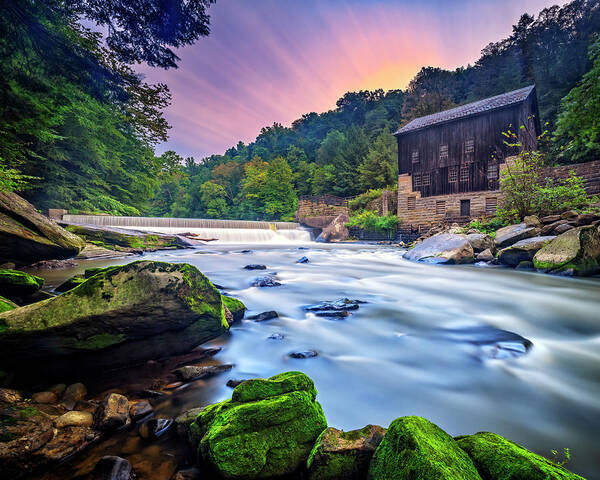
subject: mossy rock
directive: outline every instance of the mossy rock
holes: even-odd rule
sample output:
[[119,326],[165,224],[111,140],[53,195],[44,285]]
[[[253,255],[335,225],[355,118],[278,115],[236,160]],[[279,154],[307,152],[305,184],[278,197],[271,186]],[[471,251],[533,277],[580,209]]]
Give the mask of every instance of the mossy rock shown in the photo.
[[570,472],[564,468],[553,463],[549,460],[528,450],[523,447],[508,440],[497,434],[486,432],[481,432],[474,435],[456,437],[456,442],[472,459],[482,478],[498,480],[584,480],[583,478]]
[[244,304],[239,300],[235,298],[223,295],[222,294],[222,299],[223,303],[231,313],[234,321],[238,321],[243,319],[246,308]]
[[600,232],[598,227],[590,225],[572,229],[558,236],[535,254],[533,261],[535,268],[553,273],[569,272],[577,276],[592,275],[600,270]]
[[190,427],[190,440],[197,450],[200,459],[222,477],[232,479],[244,479],[269,478],[292,474],[304,465],[317,438],[327,426],[321,406],[315,399],[317,392],[311,379],[299,372],[288,372],[266,379],[256,379],[242,383],[235,388],[232,399],[205,407]]
[[191,265],[140,261],[100,272],[74,288],[54,298],[0,314],[0,321],[6,326],[0,336],[0,363],[13,365],[17,370],[35,362],[37,369],[68,368],[69,364],[82,368],[103,368],[130,365],[154,358],[182,353],[225,332],[228,327],[220,294],[208,279]]
[[0,294],[11,299],[28,297],[41,289],[44,284],[44,279],[21,271],[16,270],[0,269]]
[[72,289],[82,284],[86,279],[79,275],[75,275],[58,286],[53,290],[56,292],[63,293]]
[[366,478],[372,456],[385,435],[386,430],[380,426],[368,425],[361,429],[346,432],[330,427],[323,431],[315,443],[307,462],[308,480],[334,480],[338,479],[355,480],[362,480]]
[[385,436],[375,452],[370,465],[368,475],[368,480],[482,480],[469,456],[460,448],[453,438],[437,426],[424,418],[415,416],[397,418],[389,426]]
[[[0,296],[0,313],[7,311],[12,310],[18,307],[15,303],[10,300]],[[2,327],[0,324],[0,332],[2,331]]]

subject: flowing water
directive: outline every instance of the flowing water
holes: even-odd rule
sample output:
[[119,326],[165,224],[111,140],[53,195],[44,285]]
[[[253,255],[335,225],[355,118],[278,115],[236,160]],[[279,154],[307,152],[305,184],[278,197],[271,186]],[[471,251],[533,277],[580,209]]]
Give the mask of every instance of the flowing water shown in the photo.
[[[281,244],[242,244],[212,243],[197,249],[147,254],[144,259],[192,263],[230,295],[241,298],[249,309],[246,316],[276,309],[280,318],[264,322],[246,320],[232,326],[230,333],[209,343],[224,348],[212,361],[236,364],[231,371],[182,391],[161,408],[172,416],[185,409],[229,398],[232,390],[225,385],[228,379],[267,377],[287,370],[301,370],[314,379],[329,425],[345,429],[359,428],[369,423],[387,426],[395,417],[421,414],[454,435],[486,431],[496,432],[548,457],[552,449],[571,448],[570,469],[591,479],[600,477],[600,283],[599,279],[570,279],[497,268],[466,266],[435,266],[411,263],[402,259],[403,251],[392,247],[349,244],[327,245],[313,243],[300,236]],[[309,304],[345,297],[366,302],[345,319],[322,318],[301,308]],[[75,272],[93,265],[123,263],[131,259],[83,262],[73,271],[53,271],[44,276],[54,285]],[[275,272],[282,287],[260,288],[249,286],[253,278]],[[318,357],[303,359],[290,358],[290,352],[316,350]],[[269,269],[261,272],[243,270],[246,264],[266,264]],[[295,263],[301,256],[308,256],[310,264]],[[120,453],[116,445],[111,454]]]

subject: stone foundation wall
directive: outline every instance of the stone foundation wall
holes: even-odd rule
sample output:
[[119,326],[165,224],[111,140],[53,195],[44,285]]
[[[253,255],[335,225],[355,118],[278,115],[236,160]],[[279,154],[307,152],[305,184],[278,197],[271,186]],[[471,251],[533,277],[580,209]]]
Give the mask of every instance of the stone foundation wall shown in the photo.
[[551,167],[546,169],[545,174],[554,178],[561,179],[566,179],[572,170],[578,176],[582,178],[584,187],[589,195],[600,195],[600,161],[592,161],[594,162],[589,162],[571,165],[567,165],[558,167]]
[[344,199],[328,196],[322,196],[320,197],[301,197],[298,201],[298,208],[296,214],[297,221],[303,223],[303,220],[313,217],[335,217],[343,213],[348,214],[348,206]]

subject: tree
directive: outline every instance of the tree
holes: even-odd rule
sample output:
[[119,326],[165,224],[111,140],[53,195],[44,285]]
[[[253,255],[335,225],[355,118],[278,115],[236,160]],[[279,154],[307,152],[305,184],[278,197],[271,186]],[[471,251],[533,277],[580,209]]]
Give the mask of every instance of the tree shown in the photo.
[[212,172],[213,181],[222,186],[226,193],[229,201],[233,202],[235,198],[239,193],[240,185],[244,172],[242,165],[240,163],[233,161],[228,161],[230,162],[223,163],[214,168]]
[[215,218],[219,219],[227,217],[228,209],[226,198],[227,198],[227,194],[224,188],[220,185],[211,181],[203,183],[200,189],[202,205],[204,210],[209,218]]
[[555,147],[558,151],[559,158],[573,163],[588,160],[594,160],[600,157],[600,38],[590,47],[590,58],[593,62],[593,67],[583,77],[580,83],[570,91],[568,95],[563,99],[554,137]]
[[344,134],[337,130],[334,130],[329,132],[325,138],[321,143],[320,147],[317,152],[316,158],[317,164],[323,165],[341,163],[340,153],[346,141]]
[[370,189],[382,188],[396,183],[398,170],[397,165],[397,143],[395,139],[386,128],[375,140],[370,148],[368,153],[359,166],[359,183],[363,191]]
[[294,190],[293,183],[293,174],[291,169],[286,160],[282,157],[277,157],[269,163],[267,171],[266,179],[261,196],[264,203],[264,209],[265,213],[269,219],[274,219],[293,220],[297,205],[297,196]]

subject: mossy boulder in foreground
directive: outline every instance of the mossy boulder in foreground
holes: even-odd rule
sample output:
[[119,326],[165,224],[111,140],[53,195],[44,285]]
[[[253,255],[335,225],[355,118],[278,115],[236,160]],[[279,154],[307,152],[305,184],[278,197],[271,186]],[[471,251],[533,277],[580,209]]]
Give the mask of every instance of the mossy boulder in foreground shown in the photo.
[[27,297],[33,294],[42,288],[44,281],[42,278],[16,270],[0,269],[0,295],[12,299],[19,299]]
[[579,276],[590,275],[600,271],[600,231],[598,227],[590,225],[572,229],[558,236],[535,254],[533,261],[535,268],[553,273],[566,273]]
[[93,276],[75,288],[57,297],[0,314],[0,324],[4,325],[0,334],[0,364],[19,370],[35,364],[36,372],[41,369],[80,368],[100,368],[126,366],[150,359],[185,352],[199,344],[223,333],[228,327],[220,294],[208,279],[192,265],[139,261],[124,266],[107,269]]
[[369,425],[359,430],[354,430],[345,432],[329,426],[318,438],[307,462],[308,480],[335,480],[339,479],[354,480],[361,480],[366,478],[370,461],[377,447],[384,437],[386,430],[380,426]]
[[[18,306],[13,302],[8,299],[1,296],[0,297],[0,313],[7,311],[12,310]],[[2,329],[2,327],[0,323],[0,332]]]
[[368,480],[482,480],[472,461],[466,453],[460,449],[454,439],[436,425],[421,417],[410,416],[397,418],[390,425],[385,436],[375,452],[371,462],[368,474]]
[[583,480],[583,478],[566,470],[547,459],[529,451],[522,447],[496,434],[487,432],[481,432],[474,435],[457,437],[456,442],[471,458],[483,479],[504,480]]
[[305,463],[316,439],[327,426],[320,404],[315,400],[317,392],[311,379],[301,372],[288,372],[266,379],[251,379],[234,388],[232,399],[206,407],[190,426],[190,440],[197,451],[200,460],[208,465],[220,476],[231,479],[250,479],[275,477],[290,474],[300,469]]
[[238,321],[242,319],[244,315],[246,308],[244,304],[239,300],[235,298],[223,295],[222,298],[223,303],[227,309],[231,312],[234,321]]

